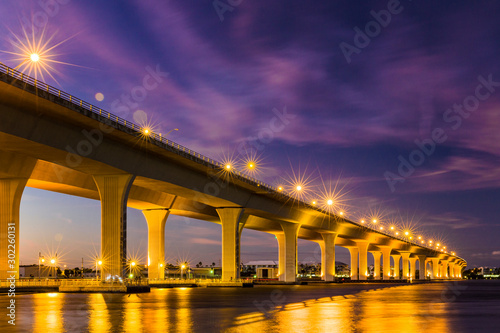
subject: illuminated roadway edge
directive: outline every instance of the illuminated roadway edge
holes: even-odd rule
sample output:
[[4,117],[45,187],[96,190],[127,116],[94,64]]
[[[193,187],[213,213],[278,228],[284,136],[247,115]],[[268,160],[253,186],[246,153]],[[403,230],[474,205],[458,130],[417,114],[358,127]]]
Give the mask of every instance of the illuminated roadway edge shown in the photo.
[[[0,81],[22,90],[84,116],[98,121],[133,137],[137,141],[142,140],[157,147],[190,161],[194,162],[198,165],[219,172],[224,171],[224,165],[221,163],[197,153],[172,141],[153,133],[144,138],[143,127],[137,125],[110,113],[62,91],[12,69],[0,62]],[[431,252],[436,256],[444,255],[455,258],[459,261],[466,262],[463,258],[446,252],[438,251],[433,248],[384,232],[366,227],[343,217],[334,215],[308,203],[299,200],[280,191],[276,188],[233,169],[230,174],[230,181],[248,190],[250,185],[251,191],[255,194],[270,196],[274,199],[291,208],[301,205],[308,211],[315,211],[317,215],[323,216],[323,220],[333,218],[335,223],[346,223],[359,228],[364,232],[374,233],[407,244],[411,247],[415,246]],[[155,148],[148,145],[147,150],[149,151]],[[343,237],[341,232],[338,237]],[[306,239],[310,237],[300,237]]]

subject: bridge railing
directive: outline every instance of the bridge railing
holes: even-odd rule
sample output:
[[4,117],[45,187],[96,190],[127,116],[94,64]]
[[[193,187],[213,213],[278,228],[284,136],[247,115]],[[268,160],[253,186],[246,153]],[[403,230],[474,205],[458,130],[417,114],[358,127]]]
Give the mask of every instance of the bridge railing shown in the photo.
[[[52,86],[7,66],[0,62],[0,72],[25,83],[39,90],[44,91],[63,100],[69,102],[78,107],[82,108],[111,121],[118,125],[124,126],[138,133],[136,135],[147,136],[149,140],[157,142],[168,146],[176,150],[177,154],[185,156],[196,162],[202,161],[214,169],[218,168],[224,170],[224,164],[194,151],[170,140],[160,134],[154,132],[145,134],[145,128],[111,113]],[[277,188],[237,170],[233,169],[229,172],[233,176],[238,176],[240,180],[259,187],[267,192],[297,201],[304,205],[327,214],[329,214],[321,209],[301,200]],[[389,233],[385,231],[369,228],[370,230],[420,246],[433,250],[433,248],[421,244],[415,241],[408,240]],[[348,222],[355,223],[355,222],[345,219],[344,220]]]

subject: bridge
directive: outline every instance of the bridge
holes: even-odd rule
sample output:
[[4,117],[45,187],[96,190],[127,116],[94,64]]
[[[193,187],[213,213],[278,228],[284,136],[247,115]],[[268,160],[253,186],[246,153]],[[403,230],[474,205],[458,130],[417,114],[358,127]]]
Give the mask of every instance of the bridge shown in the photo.
[[[351,279],[366,280],[368,276],[367,253],[374,255],[375,279],[415,278],[417,260],[419,264],[419,279],[430,278],[434,279],[459,278],[466,263],[464,259],[452,253],[388,231],[376,230],[293,197],[278,188],[271,186],[171,141],[164,137],[6,66],[0,63],[0,281],[14,274],[19,278],[19,219],[21,198],[25,187],[42,189],[101,201],[101,238],[102,278],[125,275],[127,230],[126,225],[126,207],[142,210],[148,226],[148,273],[150,279],[164,279],[165,235],[166,221],[170,214],[183,216],[220,224],[222,231],[222,282],[239,280],[240,240],[242,230],[246,228],[274,234],[279,244],[279,280],[286,282],[295,282],[297,274],[297,238],[318,242],[321,248],[322,280],[333,281],[335,274],[335,246],[347,247],[351,256]],[[9,251],[9,241],[16,238],[15,251]],[[391,257],[395,272],[391,275]]]

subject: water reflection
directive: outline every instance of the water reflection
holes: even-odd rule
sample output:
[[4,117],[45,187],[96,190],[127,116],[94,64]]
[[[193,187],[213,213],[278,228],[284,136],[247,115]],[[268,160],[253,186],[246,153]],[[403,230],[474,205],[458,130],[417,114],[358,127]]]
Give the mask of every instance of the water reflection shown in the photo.
[[[483,287],[477,291],[457,288],[450,284],[437,284],[385,287],[377,290],[361,291],[375,286],[350,285],[330,287],[283,287],[243,289],[193,288],[153,289],[151,293],[127,295],[119,294],[37,294],[16,296],[16,303],[19,314],[15,329],[21,332],[170,332],[322,332],[354,332],[359,331],[382,332],[403,332],[458,331],[466,318],[482,318],[473,322],[488,327],[500,309],[500,288]],[[272,293],[277,290],[282,292],[284,303],[272,303]],[[484,304],[483,297],[490,297],[491,301],[487,309],[479,305],[465,308],[464,304]],[[0,321],[0,332],[12,331],[12,327]],[[0,295],[1,307],[10,299],[5,295]],[[475,298],[476,292],[481,293],[481,298]]]
[[33,297],[34,317],[33,330],[35,332],[64,332],[62,309],[65,303],[64,297],[57,293],[48,293],[46,294],[34,294]]
[[108,309],[107,304],[104,300],[103,294],[89,294],[87,299],[87,303],[89,307],[89,320],[88,324],[89,332],[94,333],[100,333],[109,332],[111,326],[110,319],[110,315]]

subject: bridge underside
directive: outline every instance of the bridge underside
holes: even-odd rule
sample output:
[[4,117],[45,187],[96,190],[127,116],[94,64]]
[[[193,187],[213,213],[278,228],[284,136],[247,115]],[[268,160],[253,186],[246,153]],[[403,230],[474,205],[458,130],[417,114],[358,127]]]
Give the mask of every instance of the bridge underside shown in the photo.
[[[10,234],[19,237],[19,210],[21,197],[25,186],[77,196],[101,201],[101,255],[105,263],[102,276],[124,274],[126,234],[124,209],[128,206],[143,211],[149,227],[150,278],[162,278],[161,268],[164,260],[164,226],[169,213],[221,224],[222,234],[223,280],[233,280],[239,277],[239,241],[243,227],[275,234],[279,244],[279,278],[284,281],[295,281],[297,269],[297,237],[317,242],[322,250],[322,273],[324,280],[332,280],[335,273],[335,245],[347,247],[351,254],[351,275],[353,279],[366,279],[368,251],[373,254],[377,273],[374,278],[388,278],[390,273],[390,257],[394,260],[395,271],[390,277],[404,277],[415,275],[415,261],[432,263],[432,272],[428,273],[434,278],[456,277],[465,264],[463,259],[431,250],[358,225],[345,219],[326,214],[310,206],[293,204],[279,194],[270,192],[233,175],[225,181],[221,180],[220,173],[208,164],[168,147],[162,147],[146,139],[140,139],[129,129],[99,115],[91,114],[72,103],[58,102],[56,96],[41,97],[0,80],[0,279],[6,279],[9,270],[17,270],[19,251],[17,241],[14,268],[10,268],[8,248]],[[399,268],[400,259],[403,267],[401,274]],[[383,268],[379,265],[382,256]]]

